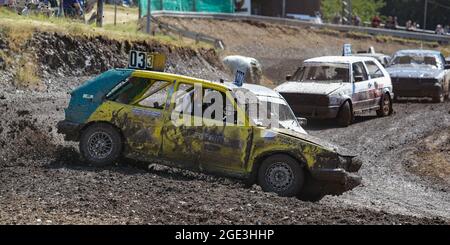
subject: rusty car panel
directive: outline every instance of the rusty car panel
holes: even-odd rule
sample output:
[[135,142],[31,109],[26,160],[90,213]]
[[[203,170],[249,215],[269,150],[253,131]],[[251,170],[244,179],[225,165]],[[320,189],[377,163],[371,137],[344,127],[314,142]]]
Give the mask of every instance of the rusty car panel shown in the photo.
[[[306,190],[311,189],[324,195],[329,194],[338,195],[357,186],[361,181],[360,177],[352,174],[360,169],[361,163],[354,154],[343,151],[331,144],[308,135],[299,125],[292,111],[284,99],[275,91],[256,85],[247,84],[241,87],[228,83],[215,83],[193,78],[166,73],[145,71],[119,71],[112,74],[129,73],[129,77],[122,81],[116,78],[116,87],[109,83],[109,88],[97,94],[102,100],[88,118],[82,121],[71,121],[73,108],[66,109],[66,120],[57,123],[59,132],[66,134],[67,140],[80,141],[80,148],[87,159],[92,156],[86,154],[90,147],[104,147],[105,142],[90,144],[83,148],[83,140],[92,139],[85,134],[92,131],[92,127],[97,125],[112,125],[113,129],[100,129],[103,136],[112,130],[118,132],[123,140],[123,148],[121,155],[137,160],[244,179],[255,182],[262,181],[255,179],[263,167],[263,162],[274,156],[283,155],[295,160],[307,173],[303,177],[309,179],[303,188]],[[181,83],[191,85],[200,83],[207,89],[213,89],[222,94],[231,102],[237,116],[244,116],[243,125],[238,125],[233,122],[226,122],[222,125],[197,125],[191,124],[197,117],[192,117],[187,121],[183,121],[179,118],[171,118],[175,105],[174,91],[179,89]],[[290,121],[277,129],[266,126],[258,126],[237,103],[233,95],[239,91],[247,91],[255,94],[258,99],[281,103]],[[83,100],[76,89],[71,98],[89,106],[90,100]],[[94,81],[84,87],[85,91],[102,85]],[[148,106],[144,103],[148,98],[151,102]],[[115,144],[110,139],[106,144]],[[290,192],[279,195],[294,195]],[[317,189],[310,186],[322,186]],[[156,104],[152,99],[158,100]]]

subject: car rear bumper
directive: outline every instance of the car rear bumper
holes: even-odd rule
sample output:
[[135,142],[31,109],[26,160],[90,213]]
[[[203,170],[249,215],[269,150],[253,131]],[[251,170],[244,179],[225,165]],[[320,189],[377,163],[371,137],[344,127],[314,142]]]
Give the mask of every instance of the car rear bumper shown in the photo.
[[338,106],[317,106],[299,105],[294,109],[294,113],[298,116],[314,119],[332,119],[337,117],[340,107]]
[[60,120],[57,124],[57,132],[65,135],[65,140],[72,141],[77,141],[78,139],[79,133],[81,129],[83,126],[82,124],[69,121],[65,120],[61,121]]
[[318,169],[311,171],[311,176],[317,181],[321,184],[321,191],[323,194],[334,195],[339,195],[345,192],[353,189],[361,184],[362,178],[356,174],[348,172],[343,169]]

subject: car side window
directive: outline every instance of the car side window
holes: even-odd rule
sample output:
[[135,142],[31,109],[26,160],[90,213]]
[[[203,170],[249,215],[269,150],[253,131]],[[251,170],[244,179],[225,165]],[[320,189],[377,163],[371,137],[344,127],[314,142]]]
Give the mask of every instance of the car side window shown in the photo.
[[353,76],[355,80],[355,82],[359,82],[368,80],[368,75],[366,70],[362,62],[357,62],[352,65],[353,72]]
[[194,116],[194,104],[195,88],[193,84],[179,83],[177,91],[174,96],[175,109],[174,110],[180,113]]
[[165,104],[167,97],[168,92],[170,83],[166,81],[152,81],[151,85],[148,88],[142,96],[138,98],[135,102],[137,105],[149,108],[160,109],[164,109]]
[[138,77],[130,77],[120,83],[109,92],[106,96],[107,99],[120,103],[125,104],[129,104],[131,103],[142,94],[149,85],[151,83],[150,79]]
[[368,70],[369,75],[371,79],[377,78],[384,77],[384,75],[381,69],[375,62],[371,61],[366,61],[365,63]]
[[203,112],[205,116],[212,120],[225,123],[225,125],[233,125],[231,124],[238,125],[238,113],[234,106],[237,101],[236,100],[232,101],[227,97],[225,92],[210,88],[205,88],[204,91]]

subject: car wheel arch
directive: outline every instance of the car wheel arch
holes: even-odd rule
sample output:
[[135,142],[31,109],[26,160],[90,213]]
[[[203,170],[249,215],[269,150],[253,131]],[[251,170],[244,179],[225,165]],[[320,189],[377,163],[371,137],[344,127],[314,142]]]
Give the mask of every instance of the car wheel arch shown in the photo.
[[80,138],[84,130],[85,130],[93,125],[100,124],[106,124],[111,126],[115,128],[119,133],[122,139],[122,142],[125,142],[125,137],[121,129],[112,123],[107,121],[91,121],[84,125],[80,130],[78,134],[78,139]]
[[339,110],[341,110],[342,106],[346,103],[348,102],[350,107],[350,109],[352,113],[353,116],[354,113],[353,102],[351,98],[347,98],[343,100],[340,106]]

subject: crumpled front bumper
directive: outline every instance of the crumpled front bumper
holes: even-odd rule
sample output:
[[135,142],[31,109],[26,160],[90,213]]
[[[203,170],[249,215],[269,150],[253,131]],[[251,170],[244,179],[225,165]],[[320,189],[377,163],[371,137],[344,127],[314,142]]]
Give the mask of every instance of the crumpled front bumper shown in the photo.
[[358,174],[350,173],[342,169],[325,169],[321,170],[315,170],[310,172],[313,178],[321,183],[322,187],[322,193],[330,195],[339,195],[345,192],[353,189],[361,184],[362,179]]
[[65,120],[61,121],[60,120],[57,124],[57,132],[65,135],[65,140],[72,141],[77,141],[79,137],[79,133],[83,126],[82,124],[77,123]]
[[363,161],[356,157],[350,161],[338,166],[337,168],[323,168],[311,169],[310,172],[312,178],[316,184],[315,185],[316,191],[318,191],[325,195],[339,195],[347,191],[351,190],[360,185],[362,181],[362,177],[361,177],[355,173],[361,168]]

